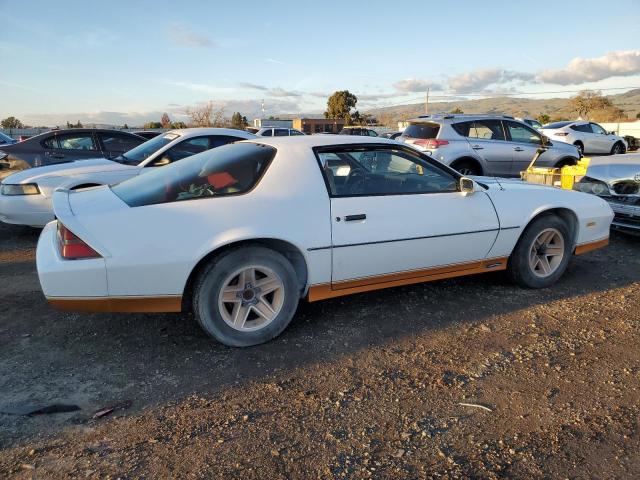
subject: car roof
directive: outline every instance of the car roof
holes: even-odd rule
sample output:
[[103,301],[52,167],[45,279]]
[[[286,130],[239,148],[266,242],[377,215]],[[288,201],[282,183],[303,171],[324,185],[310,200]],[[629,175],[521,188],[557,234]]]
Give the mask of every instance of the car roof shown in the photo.
[[340,135],[306,135],[304,136],[268,137],[262,137],[255,139],[249,140],[250,142],[259,143],[272,146],[277,148],[288,145],[297,146],[305,146],[311,148],[325,146],[355,144],[385,144],[399,146],[407,146],[397,141],[379,137],[354,136]]
[[201,135],[218,135],[241,136],[247,138],[253,138],[256,136],[251,133],[243,130],[227,128],[207,127],[195,127],[197,128],[176,129],[161,133],[160,135],[171,133],[180,135],[182,137],[191,137]]
[[418,123],[441,122],[447,120],[461,120],[492,119],[496,119],[517,120],[512,116],[500,114],[430,114],[428,115],[423,115],[408,120],[409,123]]

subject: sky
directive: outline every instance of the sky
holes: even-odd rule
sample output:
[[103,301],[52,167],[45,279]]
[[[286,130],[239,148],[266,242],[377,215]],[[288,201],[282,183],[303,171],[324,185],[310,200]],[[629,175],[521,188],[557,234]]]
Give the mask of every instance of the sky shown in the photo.
[[358,109],[421,102],[428,87],[433,101],[511,94],[533,98],[566,97],[581,89],[601,89],[606,95],[640,87],[640,0],[594,1],[504,1],[500,0],[412,1],[310,0],[176,1],[0,0],[0,119],[12,115],[29,124],[53,126],[70,121],[137,125],[168,113],[173,120],[183,120],[186,109],[210,100],[230,116],[236,110],[251,119],[260,115],[263,100],[266,116],[282,114],[322,113],[330,93],[347,89],[358,96]]

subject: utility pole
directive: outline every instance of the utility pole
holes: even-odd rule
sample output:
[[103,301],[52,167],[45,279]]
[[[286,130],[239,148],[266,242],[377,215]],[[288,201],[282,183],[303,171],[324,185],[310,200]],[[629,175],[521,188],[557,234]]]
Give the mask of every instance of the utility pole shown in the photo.
[[429,112],[429,93],[430,87],[427,87],[426,93],[425,104],[425,114],[428,114]]
[[264,119],[265,111],[264,100],[261,101],[261,106],[262,116]]

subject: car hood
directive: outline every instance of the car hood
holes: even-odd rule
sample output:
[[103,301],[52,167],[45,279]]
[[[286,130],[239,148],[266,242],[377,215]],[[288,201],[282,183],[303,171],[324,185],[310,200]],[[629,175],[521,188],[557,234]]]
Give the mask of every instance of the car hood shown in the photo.
[[483,176],[473,176],[472,178],[481,185],[485,186],[490,190],[510,190],[517,189],[540,190],[549,190],[547,189],[557,190],[557,188],[546,185],[536,184],[525,182],[519,179],[511,178],[503,178]]
[[32,168],[20,171],[6,177],[2,183],[34,183],[45,178],[56,177],[63,177],[91,173],[95,173],[122,170],[133,168],[132,166],[123,164],[105,159],[94,159],[90,160],[82,160],[71,162]]
[[627,154],[623,155],[617,155],[595,158],[591,160],[586,172],[586,176],[611,184],[624,180],[629,181],[634,181],[640,183],[640,154]]

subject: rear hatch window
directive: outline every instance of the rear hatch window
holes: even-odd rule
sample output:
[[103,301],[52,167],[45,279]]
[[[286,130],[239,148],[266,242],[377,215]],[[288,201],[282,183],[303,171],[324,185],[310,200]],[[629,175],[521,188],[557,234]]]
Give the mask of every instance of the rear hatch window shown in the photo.
[[421,139],[431,139],[436,138],[439,132],[440,125],[436,123],[422,123],[418,124],[412,124],[408,125],[401,136],[405,137]]

